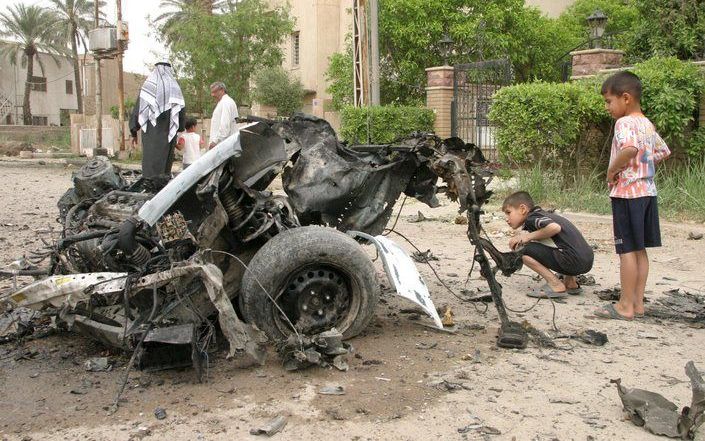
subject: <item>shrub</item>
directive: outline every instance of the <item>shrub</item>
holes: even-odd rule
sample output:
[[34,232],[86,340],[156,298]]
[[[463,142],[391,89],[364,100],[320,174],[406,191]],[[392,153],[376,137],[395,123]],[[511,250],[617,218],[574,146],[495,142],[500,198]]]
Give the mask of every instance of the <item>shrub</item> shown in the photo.
[[[124,116],[123,114],[125,120],[129,120],[130,114],[132,113],[135,103],[134,99],[129,98],[124,101]],[[111,116],[115,119],[119,119],[119,109],[117,105],[110,106],[110,112]]]
[[576,160],[582,134],[591,126],[597,125],[607,120],[608,116],[597,88],[597,80],[583,82],[554,84],[541,82],[522,84],[502,88],[494,96],[489,118],[497,125],[495,137],[500,155],[505,159],[517,164],[540,163],[547,165],[566,165]]
[[334,53],[329,58],[329,66],[326,72],[326,78],[329,83],[327,90],[331,95],[331,105],[334,110],[339,111],[344,107],[353,104],[353,90],[354,86],[353,77],[353,60],[351,44],[348,42],[345,52]]
[[340,134],[341,138],[351,143],[363,143],[370,142],[378,144],[390,143],[415,131],[433,131],[433,124],[436,116],[431,109],[421,107],[403,106],[374,106],[366,108],[357,108],[348,105],[341,110],[341,125]]
[[264,68],[255,76],[255,88],[253,94],[254,99],[259,103],[275,107],[279,116],[289,116],[301,109],[303,102],[304,91],[302,83],[298,79],[294,78],[280,66]]
[[700,95],[705,85],[705,78],[699,68],[692,63],[681,61],[673,57],[656,57],[635,65],[632,71],[642,79],[642,109],[646,115],[652,121],[663,138],[674,147],[683,146],[690,152],[690,148],[699,149],[696,145],[688,143],[686,139],[687,128],[694,119]]

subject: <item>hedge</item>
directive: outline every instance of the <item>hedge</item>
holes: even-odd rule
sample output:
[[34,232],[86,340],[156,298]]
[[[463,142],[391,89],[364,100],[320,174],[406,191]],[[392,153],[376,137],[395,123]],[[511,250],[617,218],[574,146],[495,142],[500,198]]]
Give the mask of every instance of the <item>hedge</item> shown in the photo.
[[365,143],[384,144],[391,143],[400,138],[408,135],[415,131],[432,132],[435,115],[431,109],[411,106],[375,106],[364,108],[358,108],[346,105],[341,111],[341,123],[340,138],[353,144]]
[[[494,96],[489,118],[497,125],[495,137],[500,154],[504,159],[518,164],[534,162],[541,162],[546,165],[563,165],[566,159],[574,160],[577,154],[587,150],[603,150],[605,139],[587,137],[597,127],[608,127],[611,120],[604,108],[604,102],[599,90],[604,76],[570,83],[546,83],[540,82],[521,84],[502,88]],[[705,128],[694,128],[694,117],[705,82],[704,74],[694,64],[671,58],[654,58],[634,66],[633,70],[642,80],[642,108],[672,149],[687,151],[691,156],[702,155],[705,151]]]
[[595,126],[607,120],[608,116],[596,82],[590,81],[578,83],[548,83],[540,82],[521,84],[502,88],[494,96],[489,117],[497,127],[495,135],[498,150],[503,159],[518,163],[541,162],[547,165],[553,164],[562,165],[566,160],[574,157],[582,133],[591,126]]

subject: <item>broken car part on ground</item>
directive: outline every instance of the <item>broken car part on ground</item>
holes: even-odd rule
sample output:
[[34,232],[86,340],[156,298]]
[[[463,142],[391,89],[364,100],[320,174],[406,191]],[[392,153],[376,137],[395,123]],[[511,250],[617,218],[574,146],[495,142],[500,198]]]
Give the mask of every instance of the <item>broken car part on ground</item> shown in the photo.
[[[255,120],[211,150],[173,179],[136,179],[100,157],[89,161],[73,177],[74,186],[59,200],[59,221],[63,227],[61,237],[21,268],[3,273],[47,277],[3,296],[14,308],[22,307],[48,311],[59,323],[87,334],[109,346],[135,351],[135,364],[143,368],[158,369],[191,364],[199,368],[217,333],[212,320],[217,314],[220,330],[229,344],[228,357],[238,356],[252,363],[264,363],[263,343],[268,339],[281,342],[293,334],[299,348],[290,359],[306,364],[303,336],[318,340],[334,327],[344,340],[360,333],[371,320],[381,291],[372,262],[359,243],[374,243],[382,257],[387,275],[399,294],[419,305],[442,328],[441,322],[427,288],[408,254],[382,234],[401,193],[437,207],[438,177],[448,186],[442,189],[468,213],[468,234],[483,275],[487,279],[504,328],[499,343],[521,347],[526,343],[507,317],[496,280],[485,250],[506,276],[520,268],[521,260],[516,253],[499,253],[489,241],[479,237],[479,215],[490,194],[486,187],[493,174],[478,148],[457,138],[443,139],[420,132],[392,145],[345,147],[325,120],[300,115],[281,122]],[[266,188],[281,173],[285,195],[273,193]]]

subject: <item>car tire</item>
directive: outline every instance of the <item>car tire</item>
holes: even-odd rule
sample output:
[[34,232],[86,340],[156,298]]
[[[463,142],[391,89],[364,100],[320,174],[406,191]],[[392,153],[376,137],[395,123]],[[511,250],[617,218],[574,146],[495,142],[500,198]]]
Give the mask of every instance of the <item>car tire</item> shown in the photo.
[[[272,238],[256,253],[243,277],[239,299],[242,314],[245,321],[253,323],[274,340],[281,340],[293,333],[291,326],[295,326],[298,332],[310,335],[335,327],[348,339],[358,335],[370,322],[379,299],[380,289],[372,261],[359,244],[349,236],[331,228],[316,226],[306,226],[285,231]],[[275,307],[272,298],[276,300],[279,308]]]

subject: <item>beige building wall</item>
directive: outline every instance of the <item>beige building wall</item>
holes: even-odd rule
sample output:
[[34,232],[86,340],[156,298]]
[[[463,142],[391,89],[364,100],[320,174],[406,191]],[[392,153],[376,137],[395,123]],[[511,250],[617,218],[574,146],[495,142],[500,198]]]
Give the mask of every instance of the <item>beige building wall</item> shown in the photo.
[[[32,90],[30,94],[30,105],[32,116],[37,117],[39,125],[60,125],[62,113],[64,114],[64,122],[68,122],[67,115],[78,110],[72,63],[69,58],[57,56],[58,63],[50,56],[46,54],[38,54],[45,68],[43,72],[36,57],[34,61],[33,76],[42,77],[46,80],[45,90]],[[27,71],[20,61],[13,65],[9,57],[1,57],[0,63],[0,105],[6,98],[9,102],[10,111],[0,116],[0,124],[23,124],[22,119],[25,81]]]
[[550,17],[557,17],[568,7],[576,1],[574,0],[526,0],[525,4],[528,6],[533,6],[537,7],[546,14]]
[[[110,114],[110,107],[118,105],[119,101],[118,96],[118,67],[116,59],[105,59],[101,61],[101,72],[102,114]],[[84,63],[82,55],[81,62],[83,71],[84,87],[84,113],[88,115],[94,115],[96,106],[95,92],[96,86],[95,65],[92,57],[87,55]],[[123,77],[124,99],[127,100],[135,101],[138,95],[140,89],[146,77],[144,75],[128,72],[124,72]]]
[[[329,62],[329,58],[333,53],[345,51],[346,37],[352,34],[353,19],[352,14],[353,0],[269,0],[270,5],[275,6],[289,5],[291,14],[295,19],[295,33],[287,38],[282,47],[285,57],[283,67],[301,80],[307,92],[304,102],[304,112],[323,116],[331,97],[326,90],[328,86],[325,76]],[[526,5],[535,6],[551,17],[557,16],[576,0],[527,0]],[[298,34],[299,44],[299,61],[294,63],[294,34]],[[257,114],[265,114],[272,111],[257,105],[252,110]]]
[[[300,79],[307,92],[304,102],[304,112],[322,116],[326,105],[330,100],[330,94],[325,90],[328,86],[325,76],[331,54],[345,50],[345,37],[352,32],[352,0],[269,0],[272,6],[290,5],[290,13],[295,19],[294,33],[288,37],[282,46],[284,57],[283,67],[295,76]],[[294,49],[294,36],[298,34],[299,50],[298,64],[295,62]]]

